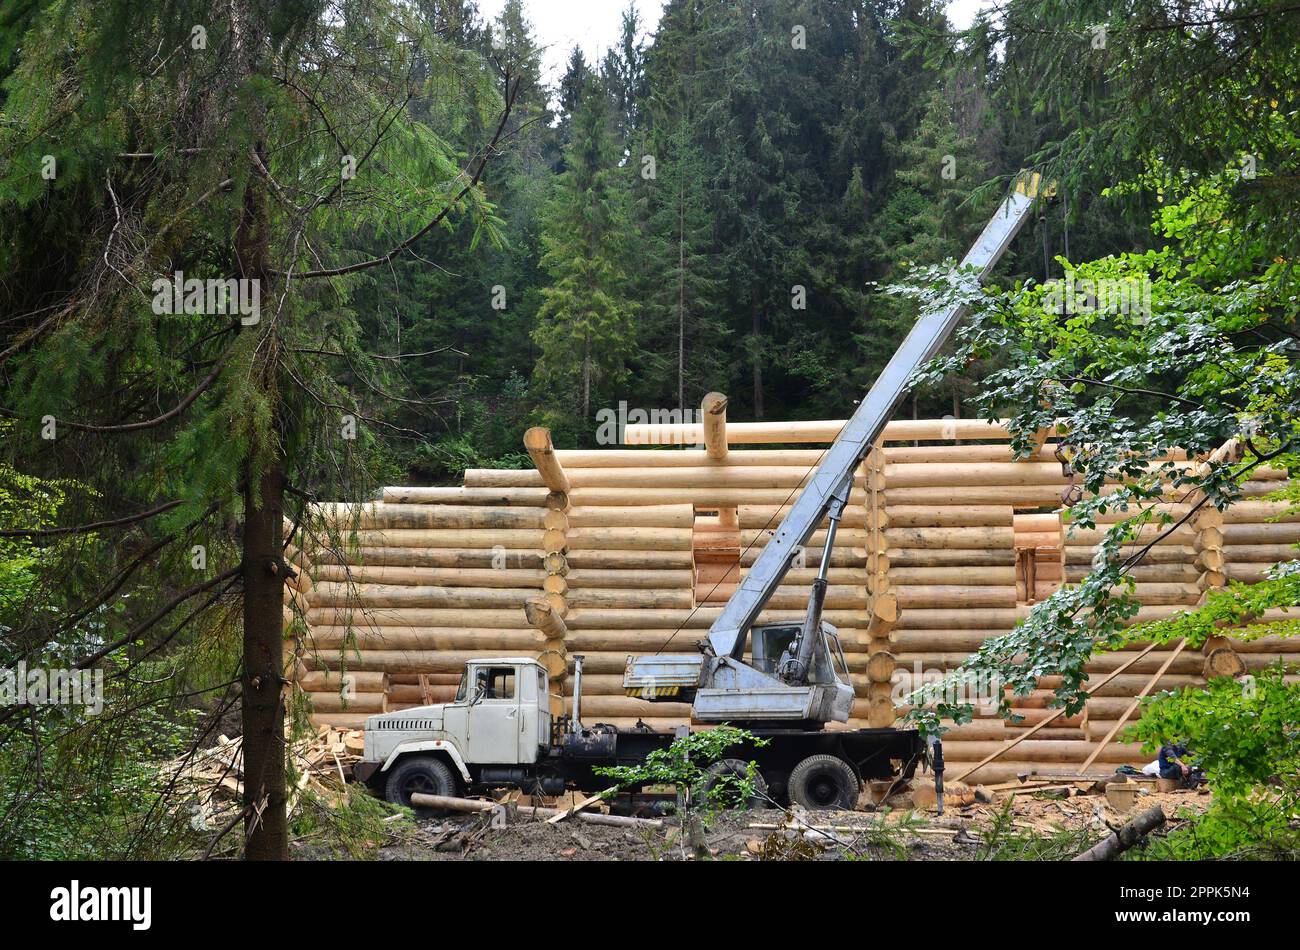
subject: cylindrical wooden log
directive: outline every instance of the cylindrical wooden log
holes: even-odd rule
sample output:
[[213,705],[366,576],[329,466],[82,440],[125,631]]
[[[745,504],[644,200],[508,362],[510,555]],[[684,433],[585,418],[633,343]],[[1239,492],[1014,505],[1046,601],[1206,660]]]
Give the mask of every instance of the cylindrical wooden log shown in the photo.
[[1229,648],[1221,648],[1212,651],[1204,658],[1203,675],[1206,679],[1223,676],[1230,677],[1236,677],[1245,672],[1247,668],[1245,663],[1237,652]]
[[[780,488],[747,488],[719,487],[707,482],[684,488],[657,488],[652,492],[634,487],[602,488],[575,488],[569,495],[574,505],[591,506],[625,506],[639,504],[691,504],[701,508],[731,507],[744,504],[777,505],[790,503],[792,487]],[[865,490],[856,487],[850,494],[849,505],[864,504]]]
[[396,547],[363,547],[350,552],[322,552],[319,566],[339,567],[345,565],[438,568],[449,568],[539,571],[543,566],[543,556],[540,549],[468,548]]
[[1227,579],[1247,583],[1257,583],[1266,579],[1271,565],[1266,563],[1257,562],[1253,563],[1237,563],[1224,565],[1223,574]]
[[624,572],[643,570],[690,570],[694,565],[691,549],[655,551],[604,549],[568,550],[566,559],[571,570],[604,570]]
[[1300,550],[1290,544],[1225,544],[1222,549],[1223,555],[1228,562],[1239,563],[1253,562],[1270,564],[1300,558]]
[[1090,862],[1111,860],[1132,847],[1148,834],[1164,824],[1166,817],[1160,805],[1154,805],[1124,824],[1120,829],[1087,850],[1076,856],[1071,860]]
[[374,714],[366,713],[314,713],[310,716],[312,725],[318,729],[327,725],[339,729],[364,729],[368,719]]
[[602,549],[627,551],[636,550],[691,550],[693,542],[693,530],[689,528],[660,528],[570,527],[565,537],[565,547],[571,552]]
[[346,687],[357,692],[386,692],[389,688],[388,673],[352,671],[342,674],[317,671],[308,672],[299,679],[299,685],[305,692],[338,692]]
[[905,611],[912,607],[938,608],[943,607],[1015,607],[1017,602],[1015,584],[1006,586],[961,586],[939,585],[909,586],[900,585],[892,588],[898,599],[899,607]]
[[984,640],[1009,633],[1009,628],[952,630],[942,629],[897,630],[892,633],[894,651],[898,654],[900,663],[910,663],[914,655],[919,656],[933,652],[938,653],[950,652],[967,654],[978,649]]
[[502,651],[489,649],[473,650],[376,650],[370,649],[361,654],[360,658],[350,657],[341,660],[337,653],[324,652],[304,655],[303,662],[312,670],[337,670],[345,666],[349,669],[364,668],[368,670],[381,670],[391,673],[459,673],[469,660],[495,658],[502,656]]
[[382,489],[381,496],[383,504],[487,505],[492,506],[515,505],[542,507],[548,492],[543,488],[497,488],[477,489],[458,486],[439,487],[390,486]]
[[634,716],[678,716],[689,719],[693,708],[687,703],[655,702],[624,696],[598,695],[584,695],[581,710],[584,721],[599,721],[598,717],[613,716],[629,717]]
[[[1195,565],[1188,563],[1172,563],[1170,564],[1140,564],[1128,570],[1128,575],[1139,583],[1195,583],[1202,573]],[[1073,584],[1079,582],[1090,572],[1088,567],[1079,565],[1068,565],[1065,572],[1065,579]]]
[[727,404],[727,397],[721,393],[711,392],[704,396],[701,406],[702,429],[706,455],[711,459],[716,460],[724,458],[728,453],[727,420],[726,414]]
[[[414,608],[408,607],[383,608],[354,606],[334,607],[315,607],[308,611],[307,619],[313,629],[319,626],[353,627],[359,629],[388,626],[452,627],[460,625],[470,628],[489,628],[512,629],[527,628],[528,624],[519,609],[522,599],[507,609]],[[528,590],[526,596],[536,596],[537,590]]]
[[1056,462],[1008,461],[1004,462],[979,462],[967,464],[904,464],[892,463],[885,466],[884,476],[890,490],[918,487],[1060,485],[1063,481],[1060,465]]
[[345,607],[351,605],[375,607],[476,608],[517,608],[526,600],[538,593],[537,588],[449,588],[429,586],[407,586],[368,584],[353,585],[322,582],[311,594],[313,607]]
[[619,449],[573,450],[557,449],[556,453],[562,464],[573,469],[654,467],[739,467],[782,465],[806,469],[816,467],[822,457],[822,451],[815,449],[789,449],[737,450],[729,446],[728,454],[720,459],[713,459],[702,449],[657,448]]
[[459,688],[454,685],[431,685],[426,689],[418,685],[397,684],[390,687],[388,693],[390,709],[395,705],[408,703],[418,705],[452,702]]
[[[741,489],[746,488],[791,490],[805,485],[812,476],[812,471],[789,466],[705,467],[697,468],[658,467],[575,469],[568,470],[567,475],[575,490],[592,488],[634,488],[643,493],[646,503],[655,503],[652,498],[661,489],[695,489],[705,486],[718,489]],[[856,476],[854,484],[862,485],[862,476]]]
[[569,492],[570,483],[563,467],[556,457],[552,443],[550,430],[543,427],[534,427],[527,430],[524,436],[524,445],[531,459],[542,477],[543,484],[551,491],[560,492]]
[[[1084,739],[1072,740],[1044,740],[1021,744],[1016,749],[1017,757],[1033,762],[1046,763],[1077,763],[1087,756],[1093,744]],[[954,771],[962,769],[952,780],[963,781],[968,777],[964,771],[984,757],[1002,752],[1009,744],[995,741],[960,741],[944,747],[945,758]],[[1114,763],[1131,763],[1143,760],[1140,744],[1111,743],[1099,757],[1099,761]]]
[[1300,523],[1300,511],[1295,510],[1288,502],[1244,501],[1236,501],[1222,513],[1226,524],[1279,522],[1284,523]]
[[515,530],[520,529],[534,529],[542,527],[543,511],[540,507],[520,506],[490,506],[411,504],[369,504],[362,506],[347,506],[352,512],[339,515],[341,527],[367,530],[404,529],[410,530],[431,529],[449,529],[460,530],[477,528]]
[[570,590],[566,596],[568,603],[575,608],[625,607],[652,610],[663,608],[690,608],[694,603],[694,594],[690,588],[676,589],[626,589],[576,588]]
[[1008,505],[974,505],[940,508],[924,506],[900,505],[884,509],[888,519],[888,527],[897,528],[924,527],[978,527],[997,526],[1010,527],[1013,523],[1013,508]]
[[[1162,543],[1145,551],[1141,563],[1146,565],[1175,563],[1182,564],[1193,563],[1197,558],[1197,553],[1192,545],[1166,544]],[[1067,544],[1063,552],[1066,564],[1091,564],[1095,551],[1091,546]],[[1121,558],[1126,558],[1144,551],[1140,546],[1128,545],[1120,548],[1119,554]]]
[[1300,522],[1283,522],[1279,523],[1249,523],[1227,524],[1222,528],[1224,546],[1262,544],[1271,545],[1300,543]]
[[349,582],[362,585],[379,585],[501,588],[540,588],[546,574],[540,569],[444,568],[425,567],[320,565],[317,569],[320,582]]
[[[1160,525],[1147,523],[1139,527],[1135,543],[1144,544],[1154,541],[1159,537],[1164,538],[1158,544],[1191,544],[1197,533],[1195,529],[1187,525],[1176,527],[1172,525]],[[1094,547],[1102,542],[1109,529],[1106,525],[1095,528],[1087,528],[1073,526],[1067,528],[1064,540],[1066,544],[1071,546],[1084,545]]]
[[539,549],[539,538],[537,529],[433,528],[415,529],[389,528],[380,530],[364,529],[356,532],[356,545],[362,549],[383,547],[408,548],[464,549]]
[[533,626],[544,633],[548,639],[563,641],[568,633],[568,629],[560,612],[556,610],[552,604],[543,598],[534,598],[525,602],[523,606],[526,619]]
[[609,506],[585,507],[571,507],[568,512],[568,525],[574,528],[593,527],[607,527],[630,528],[640,527],[693,528],[696,519],[692,505],[635,505],[620,507]]
[[890,567],[889,578],[892,583],[901,586],[911,585],[919,587],[928,585],[999,586],[1014,586],[1017,580],[1014,566],[973,566],[961,565],[942,567]]
[[503,651],[531,651],[539,649],[544,636],[536,629],[443,628],[391,626],[349,629],[342,626],[314,626],[307,638],[309,648],[318,651],[338,651],[340,647],[362,651],[377,650],[443,650],[497,649]]
[[1011,545],[1003,549],[992,548],[982,549],[903,548],[889,547],[885,553],[890,569],[908,567],[986,566],[1008,566],[1014,568],[1015,552]]
[[692,573],[688,570],[608,570],[578,568],[569,570],[565,578],[571,588],[619,588],[626,589],[649,588],[691,588],[693,581]]
[[311,703],[313,711],[321,713],[337,712],[360,713],[379,713],[387,710],[386,692],[358,692],[347,697],[342,696],[339,692],[310,692],[306,694]]
[[[985,444],[966,444],[959,445],[919,446],[904,444],[891,444],[888,449],[890,462],[907,464],[922,463],[951,465],[978,462],[1007,462],[1014,461],[1009,443]],[[1050,445],[1037,449],[1026,461],[1043,462],[1053,462],[1055,446]]]
[[1014,533],[1012,527],[996,526],[976,527],[900,528],[886,529],[883,533],[889,548],[956,549],[981,549],[988,548],[1008,550],[1013,549]]
[[940,507],[1006,505],[1020,507],[1059,505],[1066,487],[1063,479],[1056,485],[964,486],[894,488],[891,484],[884,492],[884,503],[888,511],[901,506]]
[[[934,419],[930,420],[892,420],[885,428],[883,438],[888,441],[985,440],[1004,440],[1010,437],[1004,424],[997,421],[977,419]],[[788,444],[833,442],[847,420],[821,420],[817,421],[757,422],[729,423],[728,437],[730,444]],[[628,424],[624,430],[624,443],[630,445],[699,445],[703,436],[700,423],[678,424],[647,424]]]
[[461,673],[391,673],[389,677],[390,684],[419,685],[422,679],[429,684],[437,686],[457,685],[461,679]]

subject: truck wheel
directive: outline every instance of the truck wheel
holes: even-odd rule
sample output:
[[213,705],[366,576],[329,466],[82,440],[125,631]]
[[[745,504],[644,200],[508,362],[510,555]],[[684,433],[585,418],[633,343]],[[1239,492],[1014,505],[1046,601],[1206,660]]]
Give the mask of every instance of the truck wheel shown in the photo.
[[738,759],[723,759],[713,763],[705,769],[705,775],[697,786],[696,797],[702,801],[711,795],[714,801],[726,808],[737,810],[761,808],[768,804],[767,793],[767,784],[761,773],[756,771],[751,785],[753,794],[742,799],[737,783],[748,775],[748,763]]
[[[413,808],[409,795],[416,792],[443,796],[455,796],[457,789],[455,777],[445,762],[440,759],[429,756],[418,756],[403,760],[390,772],[385,789],[385,797],[391,803]],[[416,808],[427,813],[431,810]]]
[[859,780],[851,767],[843,760],[835,756],[826,754],[815,754],[804,759],[795,767],[790,776],[788,786],[791,800],[809,809],[836,809],[851,810],[855,804],[860,791]]

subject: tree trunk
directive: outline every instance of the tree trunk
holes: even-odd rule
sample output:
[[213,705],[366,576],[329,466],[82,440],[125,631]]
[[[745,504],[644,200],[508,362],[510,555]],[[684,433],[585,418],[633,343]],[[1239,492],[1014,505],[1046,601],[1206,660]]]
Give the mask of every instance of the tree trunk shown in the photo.
[[684,257],[685,240],[684,227],[684,182],[679,182],[679,245],[678,298],[678,405],[680,417],[685,422],[684,375],[684,333],[685,321],[684,288],[685,280]]
[[257,478],[252,463],[248,466],[244,496],[245,514],[242,544],[243,566],[243,745],[245,780],[245,858],[252,860],[283,860],[288,858],[286,799],[282,643],[282,603],[285,563],[282,558],[282,531],[285,458],[277,448],[269,468]]
[[1166,816],[1159,805],[1155,805],[1132,819],[1115,832],[1091,848],[1076,856],[1071,860],[1088,862],[1112,860],[1135,845],[1151,832],[1166,823]]
[[[245,858],[255,860],[285,860],[289,857],[286,799],[286,755],[284,734],[282,602],[286,564],[282,557],[283,494],[287,479],[277,381],[279,353],[273,320],[263,319],[245,330],[263,336],[251,371],[274,420],[270,446],[262,451],[252,439],[243,468],[244,523],[242,536],[243,632],[242,714],[243,720]],[[270,231],[266,186],[255,170],[250,170],[234,235],[238,277],[259,282],[266,301]],[[236,90],[263,71],[262,59],[267,33],[261,5],[250,0],[231,3],[232,57]],[[254,135],[252,167],[268,162],[262,137],[265,110],[255,105],[246,119]]]
[[582,416],[584,427],[590,416],[591,380],[592,370],[591,366],[590,339],[584,343],[584,354],[582,368]]

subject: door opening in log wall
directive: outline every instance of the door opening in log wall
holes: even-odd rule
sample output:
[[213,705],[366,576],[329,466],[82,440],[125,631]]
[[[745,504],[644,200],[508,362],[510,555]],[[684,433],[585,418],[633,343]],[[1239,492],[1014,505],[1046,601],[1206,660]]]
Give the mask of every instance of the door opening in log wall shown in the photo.
[[1059,513],[1018,512],[1013,515],[1013,536],[1018,604],[1031,606],[1045,599],[1061,587],[1064,577],[1064,535],[1062,522]]
[[733,506],[714,509],[696,509],[693,534],[694,582],[694,604],[725,604],[735,590],[741,579],[740,569],[741,537],[737,508]]

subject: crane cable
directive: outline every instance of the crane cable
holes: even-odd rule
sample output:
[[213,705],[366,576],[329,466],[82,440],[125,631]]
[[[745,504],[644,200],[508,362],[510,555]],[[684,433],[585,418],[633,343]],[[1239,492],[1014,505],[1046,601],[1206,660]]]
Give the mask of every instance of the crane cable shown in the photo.
[[[790,491],[785,500],[770,517],[758,534],[740,553],[736,566],[737,575],[744,557],[757,542],[762,532],[769,530],[772,523],[800,489],[809,475],[819,468],[827,452],[838,440],[843,431],[844,425],[840,430],[821,452],[816,460],[805,472],[798,485]],[[659,655],[688,624],[696,612],[703,606],[705,602],[697,602],[689,614],[656,651],[653,655]],[[728,570],[713,586],[706,596],[706,601],[732,573]],[[736,580],[739,585],[740,578]]]

